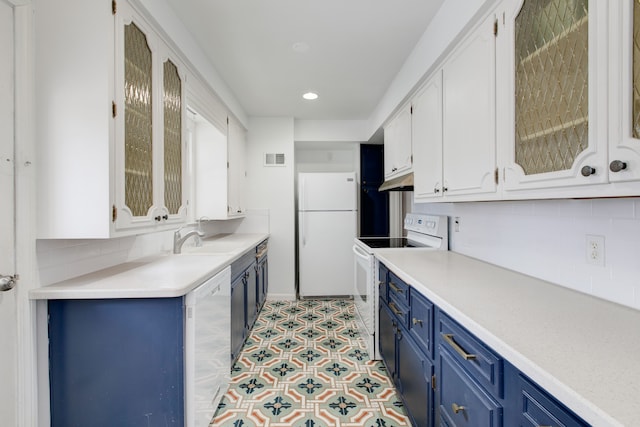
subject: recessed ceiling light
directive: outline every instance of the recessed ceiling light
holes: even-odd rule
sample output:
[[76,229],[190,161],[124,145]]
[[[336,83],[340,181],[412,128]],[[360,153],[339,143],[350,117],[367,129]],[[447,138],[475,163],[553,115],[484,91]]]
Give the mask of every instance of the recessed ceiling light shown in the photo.
[[313,92],[308,92],[304,94],[303,93],[303,98],[307,100],[314,100],[318,98],[318,94]]

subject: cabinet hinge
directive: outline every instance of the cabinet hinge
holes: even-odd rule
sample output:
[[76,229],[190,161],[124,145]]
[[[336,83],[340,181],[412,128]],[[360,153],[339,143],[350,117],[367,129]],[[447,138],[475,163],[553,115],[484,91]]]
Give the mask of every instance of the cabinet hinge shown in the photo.
[[499,168],[496,168],[494,172],[494,177],[496,186],[499,182]]
[[434,390],[435,392],[436,388],[436,376],[434,375],[433,374],[431,380],[431,384],[432,390]]
[[112,13],[114,16],[117,12],[117,2],[116,0],[112,0]]
[[410,114],[413,114],[413,106],[411,106],[410,109]]
[[494,22],[494,29],[493,27],[494,36],[496,36],[497,38],[498,32],[498,20],[497,18]]
[[229,169],[229,162],[227,162],[227,169]]
[[112,222],[115,222],[117,218],[117,209],[115,205],[112,205],[112,210],[111,214],[112,218]]
[[112,101],[112,116],[114,119],[117,115],[117,106],[115,102],[116,101]]

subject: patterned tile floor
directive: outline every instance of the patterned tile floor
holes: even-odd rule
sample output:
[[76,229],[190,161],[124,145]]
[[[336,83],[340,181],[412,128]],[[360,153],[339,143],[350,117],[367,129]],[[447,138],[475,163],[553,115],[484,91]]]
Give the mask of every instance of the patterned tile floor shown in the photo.
[[232,371],[231,385],[209,427],[259,427],[266,426],[321,427],[391,427],[410,426],[399,398],[381,362],[369,360],[364,341],[360,339],[355,319],[353,302],[348,300],[306,300],[302,301],[267,301]]

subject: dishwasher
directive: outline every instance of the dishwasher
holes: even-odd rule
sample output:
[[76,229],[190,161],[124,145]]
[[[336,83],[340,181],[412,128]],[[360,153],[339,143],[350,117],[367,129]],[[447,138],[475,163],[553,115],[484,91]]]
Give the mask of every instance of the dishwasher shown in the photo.
[[229,266],[186,295],[185,302],[185,416],[187,427],[205,427],[209,425],[217,408],[218,404],[228,387],[230,379],[230,334],[231,324],[230,301],[231,269]]

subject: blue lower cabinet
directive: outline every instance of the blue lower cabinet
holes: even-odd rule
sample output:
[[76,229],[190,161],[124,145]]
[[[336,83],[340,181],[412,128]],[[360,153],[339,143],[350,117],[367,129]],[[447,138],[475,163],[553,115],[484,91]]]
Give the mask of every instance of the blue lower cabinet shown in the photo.
[[231,359],[233,363],[239,354],[244,342],[246,335],[245,321],[246,316],[245,309],[246,300],[245,296],[246,290],[246,281],[243,273],[231,283]]
[[503,409],[499,402],[486,392],[480,385],[475,382],[467,372],[454,358],[448,351],[440,347],[438,351],[438,413],[440,421],[451,427],[467,426],[472,427],[501,427],[503,423]]
[[246,277],[246,316],[246,323],[247,335],[253,326],[257,318],[258,310],[258,291],[257,268],[257,264],[253,264],[253,266],[247,270]]
[[131,426],[165,427],[184,425],[184,378],[183,341],[184,319],[183,298],[164,298],[160,299],[54,300],[49,301],[49,344],[51,427],[90,426],[94,427]]
[[398,349],[397,353],[398,363],[398,379],[401,386],[403,400],[408,413],[414,425],[419,426],[427,426],[431,425],[434,411],[433,402],[433,394],[431,386],[432,377],[434,373],[434,366],[431,360],[421,351],[411,335],[401,328],[398,340]]
[[268,293],[268,262],[267,255],[258,260],[257,269],[257,281],[258,303],[258,307],[262,308],[266,300]]
[[439,426],[450,427],[538,427],[543,426],[566,427],[585,427],[590,426],[526,376],[472,333],[379,262],[380,297],[379,310],[379,333],[378,342],[380,353],[389,375],[396,385],[414,426],[423,427]]
[[396,348],[397,322],[387,306],[382,300],[379,306],[379,332],[380,330],[379,345],[380,353],[387,370],[389,377],[395,382],[397,381],[396,368]]

